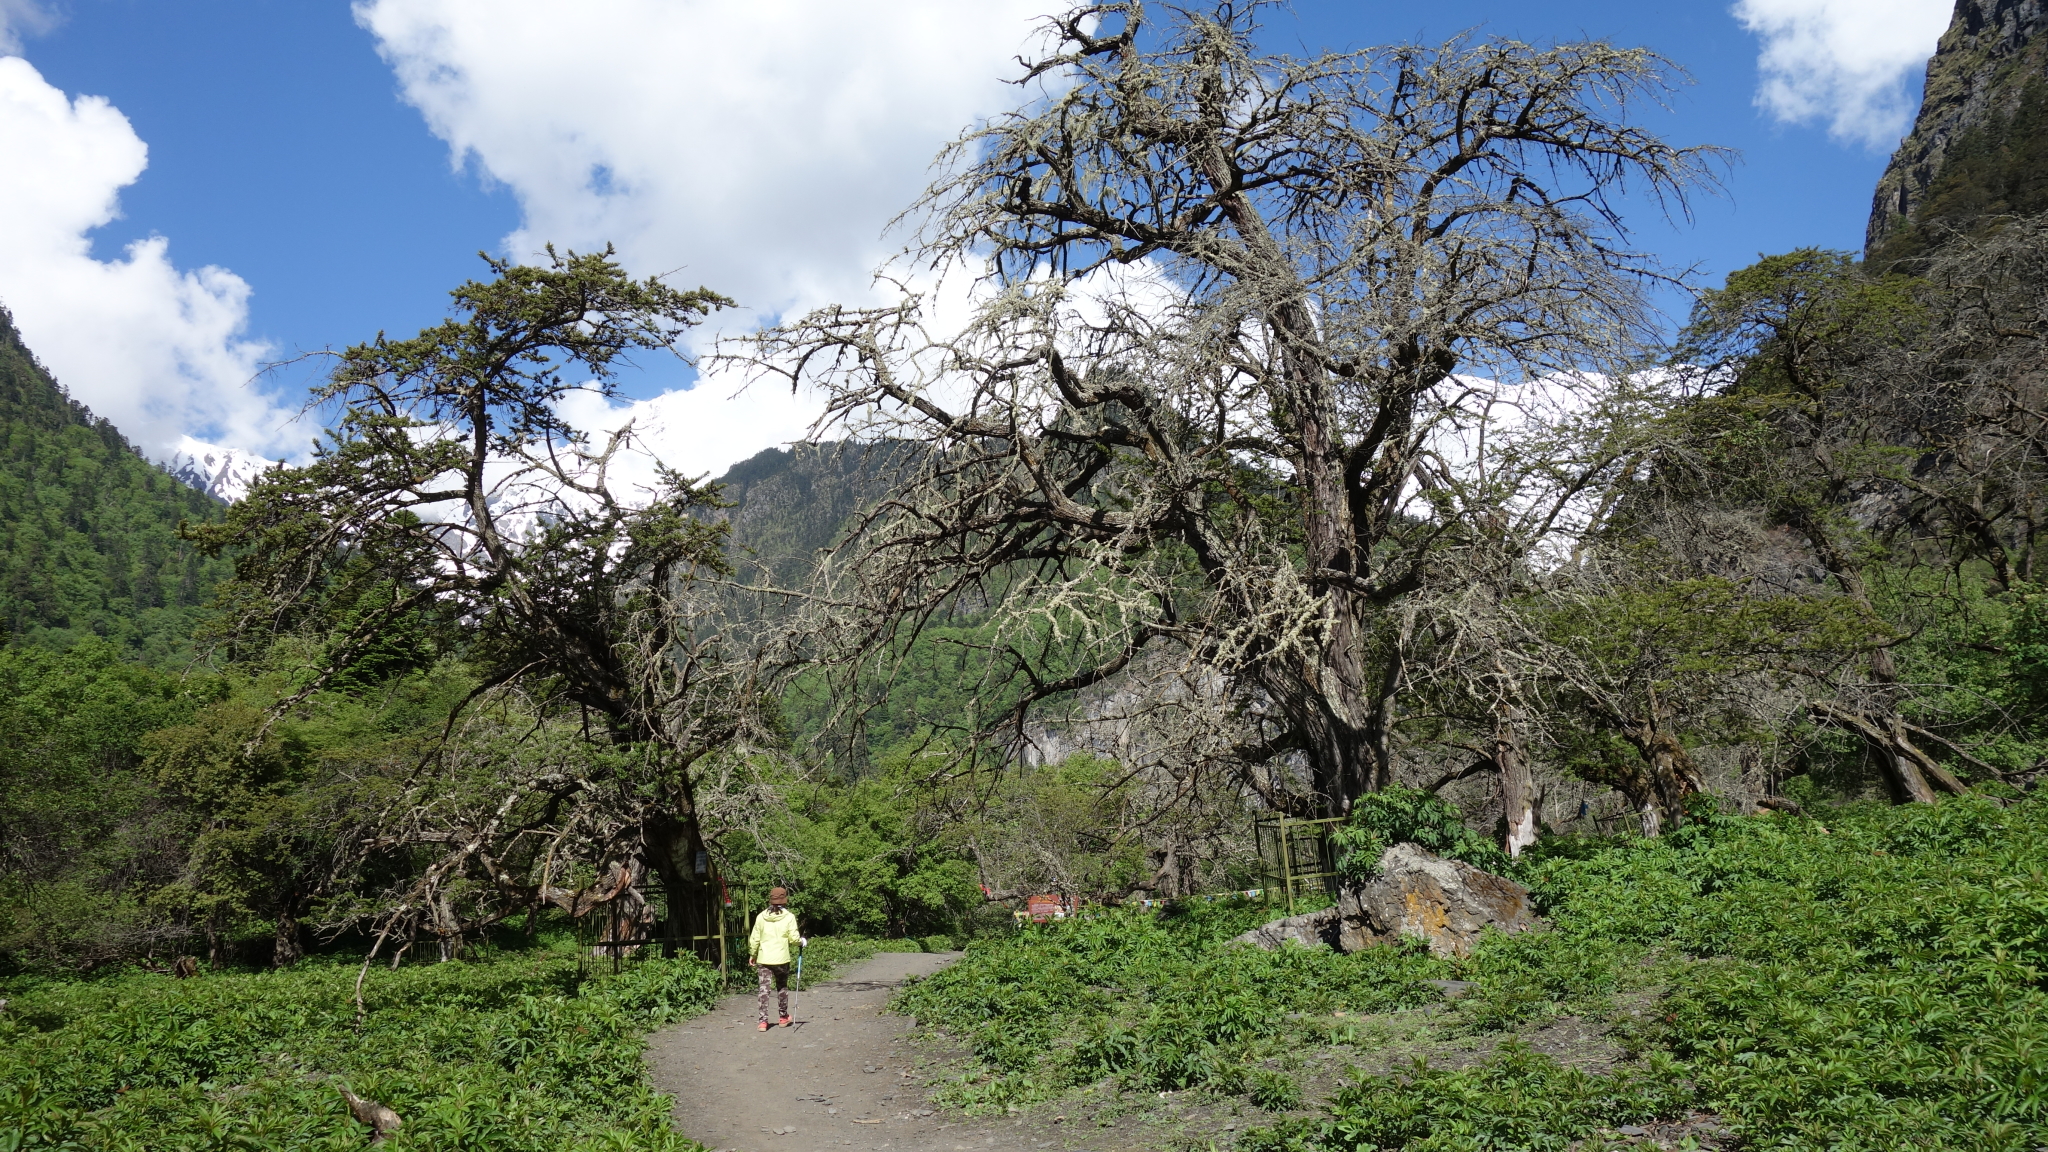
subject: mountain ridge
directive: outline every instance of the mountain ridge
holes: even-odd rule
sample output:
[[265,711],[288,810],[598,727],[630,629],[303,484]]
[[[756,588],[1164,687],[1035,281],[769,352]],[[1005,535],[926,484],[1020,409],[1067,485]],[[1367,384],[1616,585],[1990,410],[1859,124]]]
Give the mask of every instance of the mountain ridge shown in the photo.
[[246,496],[250,487],[261,474],[278,463],[242,449],[215,445],[185,434],[162,467],[168,474],[200,492],[227,503],[235,503]]

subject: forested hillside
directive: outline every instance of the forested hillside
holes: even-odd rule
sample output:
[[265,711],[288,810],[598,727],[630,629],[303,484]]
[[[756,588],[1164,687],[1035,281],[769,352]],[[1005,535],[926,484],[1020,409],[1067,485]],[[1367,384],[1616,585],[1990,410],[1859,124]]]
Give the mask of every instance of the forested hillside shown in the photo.
[[102,637],[136,660],[165,665],[190,655],[192,634],[215,585],[229,572],[224,561],[204,558],[175,532],[180,520],[218,520],[222,505],[179,482],[141,456],[115,428],[69,398],[25,346],[7,314],[0,312],[0,621],[11,641],[63,646],[87,637]]
[[895,471],[901,468],[905,453],[891,444],[877,447],[855,443],[832,443],[768,449],[734,466],[713,481],[733,507],[719,514],[731,524],[731,543],[736,561],[760,578],[793,587],[808,579],[820,552],[832,546],[848,528],[855,515],[886,495]]

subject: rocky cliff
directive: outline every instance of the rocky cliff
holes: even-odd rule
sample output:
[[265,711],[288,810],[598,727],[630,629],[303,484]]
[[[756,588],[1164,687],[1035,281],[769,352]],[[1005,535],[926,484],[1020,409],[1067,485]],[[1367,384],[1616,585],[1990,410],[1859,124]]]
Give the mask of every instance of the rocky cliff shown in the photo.
[[789,587],[809,576],[819,550],[835,544],[856,513],[886,495],[908,457],[899,445],[843,442],[768,449],[736,465],[716,481],[733,506],[722,514],[731,522],[735,558],[742,568]]
[[2041,0],[1958,0],[1952,23],[1929,62],[1922,106],[1911,134],[1903,141],[1877,185],[1866,237],[1866,257],[1875,261],[1907,260],[1931,247],[1948,228],[1966,230],[1983,217],[2048,211],[2048,34],[2048,4]]

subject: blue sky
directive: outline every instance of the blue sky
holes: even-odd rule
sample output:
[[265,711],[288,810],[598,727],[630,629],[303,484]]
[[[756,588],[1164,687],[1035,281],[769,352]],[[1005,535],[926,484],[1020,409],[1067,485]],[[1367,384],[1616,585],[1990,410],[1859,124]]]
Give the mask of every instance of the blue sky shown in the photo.
[[[1645,112],[1641,120],[1675,143],[1722,145],[1742,154],[1729,174],[1725,198],[1701,201],[1693,225],[1675,228],[1653,221],[1645,204],[1638,239],[1675,266],[1701,265],[1714,281],[1763,253],[1810,245],[1860,249],[1873,186],[1891,150],[1830,137],[1827,124],[1787,124],[1757,106],[1760,42],[1731,15],[1729,4],[1691,0],[1521,0],[1434,0],[1427,4],[1330,3],[1298,6],[1301,45],[1308,48],[1416,39],[1437,40],[1468,29],[1530,41],[1596,38],[1654,49],[1684,69],[1693,81],[1676,92],[1671,113]],[[1921,72],[1909,73],[1916,99]],[[1428,11],[1428,23],[1416,22],[1417,11]]]
[[511,192],[451,167],[448,146],[428,132],[417,111],[403,103],[392,73],[345,3],[301,0],[72,0],[52,31],[27,38],[24,56],[66,93],[103,95],[125,114],[150,150],[149,169],[122,194],[123,217],[93,233],[95,255],[111,260],[131,241],[157,232],[168,237],[179,265],[216,264],[233,270],[254,286],[249,331],[284,352],[366,339],[381,327],[406,332],[437,319],[448,289],[480,268],[478,250],[498,251],[520,220]]
[[[328,0],[105,0],[0,0],[22,57],[59,94],[104,97],[149,151],[139,178],[118,188],[118,217],[84,231],[94,261],[135,264],[128,245],[157,236],[168,243],[151,283],[186,276],[182,309],[212,316],[196,335],[160,309],[134,331],[163,327],[165,340],[220,343],[126,373],[79,333],[111,321],[43,302],[34,275],[0,276],[0,293],[68,386],[159,452],[176,431],[285,454],[306,438],[278,421],[306,370],[286,370],[237,398],[219,398],[239,370],[289,353],[413,330],[439,317],[449,287],[478,270],[477,250],[523,254],[549,237],[578,245],[615,238],[639,269],[707,281],[767,314],[857,290],[884,245],[879,228],[920,182],[919,167],[950,130],[1012,97],[996,82],[1030,4],[989,0],[972,8],[906,0],[859,27],[855,3],[818,8],[783,0],[780,15],[748,16],[739,6],[648,0],[380,0],[360,10]],[[1858,248],[1874,183],[1948,8],[1944,0],[1742,0],[1742,4],[1597,0],[1442,0],[1429,4],[1303,0],[1268,13],[1268,43],[1299,52],[1473,32],[1542,40],[1600,37],[1657,49],[1692,74],[1671,112],[1643,116],[1670,139],[1739,149],[1725,199],[1703,201],[1690,227],[1641,220],[1640,243],[1711,281],[1764,253],[1806,244]],[[723,455],[788,436],[793,408],[718,419]],[[1761,52],[1778,50],[1776,104],[1759,107]],[[247,286],[236,331],[232,283],[192,287],[208,265]],[[54,132],[113,134],[74,106]],[[682,382],[670,367],[631,384],[644,397]],[[184,373],[183,387],[150,393],[151,373]]]

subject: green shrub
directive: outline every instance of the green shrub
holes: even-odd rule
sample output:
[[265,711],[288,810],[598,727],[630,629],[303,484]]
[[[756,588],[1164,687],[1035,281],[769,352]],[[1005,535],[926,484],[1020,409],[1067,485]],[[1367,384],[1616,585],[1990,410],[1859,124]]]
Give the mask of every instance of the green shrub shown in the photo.
[[1460,860],[1486,871],[1504,874],[1510,863],[1504,852],[1489,839],[1468,828],[1457,808],[1428,791],[1397,786],[1358,798],[1345,822],[1331,834],[1338,872],[1353,880],[1363,880],[1377,874],[1379,860],[1388,848],[1398,843],[1412,843],[1437,855]]
[[1265,1069],[1254,1069],[1246,1078],[1247,1094],[1254,1105],[1264,1110],[1276,1112],[1289,1111],[1299,1107],[1301,1102],[1301,1090],[1295,1080],[1283,1073]]
[[1520,868],[1552,922],[1548,931],[1489,937],[1456,964],[1388,946],[1345,957],[1323,949],[1262,952],[1226,943],[1265,912],[1240,904],[1153,918],[1133,912],[1029,928],[1005,939],[976,941],[962,962],[898,995],[897,1006],[968,1040],[980,1067],[949,1091],[971,1109],[1022,1103],[1107,1079],[1125,1088],[1241,1092],[1268,1106],[1278,1085],[1259,1063],[1325,1036],[1309,1018],[1338,1009],[1376,1013],[1438,999],[1422,980],[1454,974],[1475,983],[1442,1024],[1493,1033],[1566,1012],[1605,1023],[1608,1040],[1629,1056],[1612,1075],[1566,1066],[1509,1039],[1486,1062],[1457,1071],[1419,1066],[1397,1077],[1362,1077],[1338,1092],[1316,1118],[1284,1121],[1240,1140],[1249,1152],[1597,1148],[1604,1128],[1712,1112],[1750,1149],[2030,1149],[2048,1145],[2048,803],[1961,798],[1938,805],[1833,809],[1824,821],[1773,815],[1746,818],[1698,810],[1669,837],[1547,845]]
[[1336,1094],[1320,1118],[1283,1122],[1271,1128],[1247,1133],[1238,1146],[1244,1152],[1318,1152],[1325,1149],[1404,1149],[1413,1152],[1464,1152],[1481,1149],[1525,1149],[1531,1152],[1563,1152],[1599,1128],[1672,1115],[1685,1109],[1691,1096],[1671,1062],[1604,1077],[1563,1066],[1523,1045],[1508,1043],[1481,1065],[1454,1071],[1419,1065],[1399,1077],[1362,1076]]

